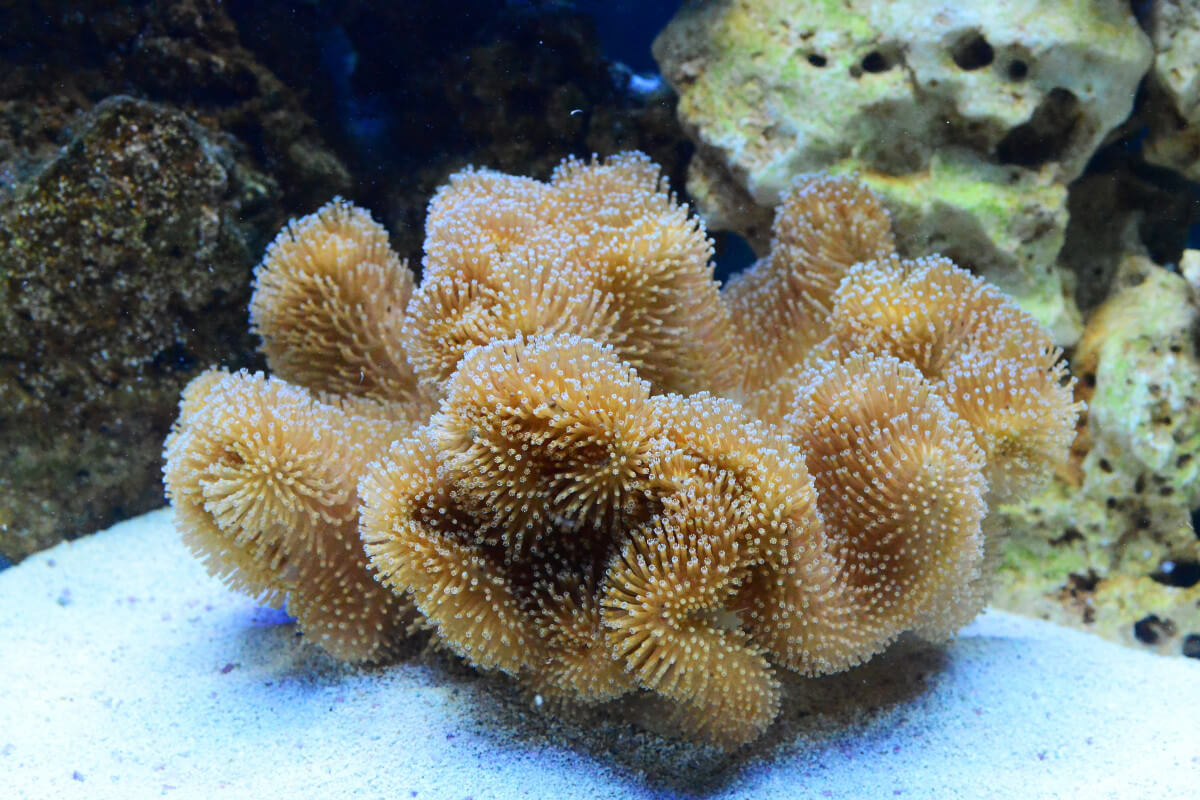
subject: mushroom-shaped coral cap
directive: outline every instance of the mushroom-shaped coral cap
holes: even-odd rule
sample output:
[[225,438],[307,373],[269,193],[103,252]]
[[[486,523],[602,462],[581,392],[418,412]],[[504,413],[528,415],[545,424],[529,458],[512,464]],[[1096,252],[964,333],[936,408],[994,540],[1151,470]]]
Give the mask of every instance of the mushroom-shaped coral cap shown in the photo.
[[469,270],[452,273],[428,273],[408,306],[409,319],[404,331],[406,347],[425,384],[442,391],[468,350],[517,335],[565,333],[605,339],[612,330],[613,321],[608,298],[594,286],[594,282],[560,246],[531,241],[515,252],[508,252],[491,263],[482,277],[468,277],[468,272],[480,269],[474,260]]
[[611,700],[636,688],[636,681],[624,662],[611,653],[603,624],[599,593],[594,579],[582,578],[551,560],[546,562],[537,581],[535,622],[540,636],[546,643],[546,657],[540,669],[531,675],[532,687],[543,696],[590,703]]
[[450,176],[447,183],[440,187],[430,201],[426,218],[423,271],[425,278],[452,275],[468,283],[486,279],[490,271],[509,254],[521,250],[527,242],[537,239],[544,226],[546,209],[554,200],[548,186],[536,179],[506,174],[494,170],[469,167]]
[[765,657],[740,628],[735,608],[740,581],[757,565],[778,561],[781,543],[810,529],[815,507],[800,454],[730,401],[675,395],[651,398],[648,385],[611,348],[574,336],[542,337],[497,342],[469,352],[447,386],[442,407],[416,441],[394,445],[389,460],[363,480],[362,534],[377,569],[388,584],[408,593],[450,646],[475,663],[523,675],[540,691],[596,701],[642,686],[676,701],[693,733],[727,745],[750,739],[772,720],[778,708],[778,687]]
[[1081,406],[1074,401],[1065,366],[1047,331],[1003,293],[940,256],[907,261],[881,261],[859,264],[850,271],[835,295],[829,329],[843,353],[859,351],[893,355],[916,366],[937,388],[951,409],[969,424],[987,458],[987,473],[993,501],[1003,501],[1036,485],[1066,459]]
[[776,268],[785,271],[787,288],[780,293],[808,305],[812,316],[822,318],[829,313],[833,293],[850,267],[863,261],[889,258],[896,252],[890,225],[890,219],[879,197],[869,188],[852,177],[811,174],[798,177],[785,195],[776,211],[771,249]]
[[184,394],[181,417],[166,443],[165,484],[186,544],[229,584],[275,605],[285,599],[304,633],[337,657],[354,661],[382,659],[412,623],[410,602],[379,587],[367,570],[366,557],[357,538],[356,475],[365,459],[392,437],[406,432],[410,425],[380,409],[354,414],[354,404],[324,404],[300,388],[260,374],[210,372],[198,377]]
[[369,397],[383,401],[412,402],[418,398],[416,377],[400,344],[400,330],[413,285],[412,273],[389,246],[387,232],[365,211],[337,197],[313,214],[291,223],[274,240],[256,271],[250,318],[274,374],[315,391]]
[[546,182],[471,168],[455,174],[429,204],[423,281],[418,289],[369,215],[339,200],[281,232],[259,268],[251,315],[277,377],[210,372],[190,384],[166,447],[168,492],[189,545],[227,582],[289,606],[306,634],[343,659],[378,659],[421,615],[440,643],[477,667],[504,671],[548,701],[602,702],[636,690],[667,700],[683,733],[730,749],[761,734],[781,707],[780,666],[811,676],[845,669],[869,658],[905,632],[943,637],[980,610],[987,584],[984,567],[996,548],[984,505],[1023,490],[1065,454],[1077,412],[1060,358],[1043,329],[995,290],[944,259],[900,260],[879,198],[849,178],[810,176],[798,180],[777,213],[771,254],[719,291],[711,275],[711,244],[700,221],[671,195],[658,167],[636,152],[587,163],[568,158]]

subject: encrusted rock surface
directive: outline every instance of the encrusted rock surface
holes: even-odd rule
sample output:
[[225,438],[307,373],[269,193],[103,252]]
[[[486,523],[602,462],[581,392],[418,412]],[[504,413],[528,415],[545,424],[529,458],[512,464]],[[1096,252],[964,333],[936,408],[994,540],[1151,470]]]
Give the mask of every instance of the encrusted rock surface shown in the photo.
[[1186,251],[1183,268],[1193,281],[1162,269],[1143,257],[1129,256],[1120,264],[1111,297],[1091,315],[1072,364],[1090,409],[1075,446],[1076,466],[1030,503],[1002,508],[1001,517],[1014,535],[1008,543],[996,604],[1098,632],[1108,638],[1178,656],[1188,635],[1200,632],[1200,549],[1188,516],[1200,503],[1200,361],[1197,352],[1200,251]]
[[66,142],[82,114],[110,95],[127,94],[180,109],[208,127],[236,137],[256,167],[276,179],[284,207],[305,210],[350,187],[348,170],[323,142],[315,122],[301,105],[301,92],[284,84],[240,42],[240,32],[230,15],[230,5],[216,0],[146,0],[116,4],[103,0],[34,0],[26,3],[0,3],[0,136],[0,174],[25,179]]
[[1145,117],[1149,124],[1149,134],[1145,149],[1147,160],[1178,171],[1193,180],[1200,179],[1200,73],[1196,68],[1196,53],[1200,45],[1200,0],[1157,0],[1149,6],[1147,26],[1155,49],[1155,63],[1148,83]]
[[761,246],[764,213],[796,174],[816,170],[855,171],[884,194],[914,255],[940,249],[1000,285],[1053,330],[1058,341],[1070,344],[1081,330],[1070,275],[1054,265],[1066,226],[1065,184],[1079,175],[1103,138],[1129,115],[1136,87],[1151,63],[1151,46],[1125,1],[1107,0],[1087,5],[981,2],[937,3],[867,0],[805,6],[802,13],[788,0],[730,0],[687,5],[654,44],[666,77],[680,93],[679,114],[701,151],[690,170],[688,186],[714,227],[731,227]]
[[178,393],[197,367],[251,348],[245,325],[249,270],[278,216],[278,190],[272,181],[237,159],[226,138],[163,106],[117,96],[100,104],[78,124],[76,138],[13,193],[0,212],[0,453],[0,555],[15,561],[72,533],[76,535],[161,504],[160,472],[161,444],[176,409]]
[[203,365],[245,363],[252,342],[245,332],[248,275],[264,244],[286,217],[349,190],[350,176],[344,164],[325,146],[297,91],[286,86],[243,47],[227,6],[213,0],[147,0],[135,3],[39,1],[0,5],[0,331],[0,446],[9,457],[0,466],[0,554],[14,560],[67,536],[77,536],[161,503],[160,451],[179,387]]

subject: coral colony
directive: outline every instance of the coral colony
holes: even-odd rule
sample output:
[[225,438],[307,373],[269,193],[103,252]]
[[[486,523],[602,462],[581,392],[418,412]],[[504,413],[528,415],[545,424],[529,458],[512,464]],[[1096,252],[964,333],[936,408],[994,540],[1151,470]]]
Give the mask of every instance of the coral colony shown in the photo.
[[209,371],[188,386],[166,448],[166,489],[190,548],[233,587],[288,606],[305,635],[342,660],[381,661],[417,627],[433,628],[437,641],[480,669],[503,671],[545,697],[589,703],[647,690],[674,704],[688,736],[731,748],[759,736],[780,710],[779,668],[816,676],[859,665],[906,631],[945,638],[983,608],[995,536],[986,522],[989,506],[1028,491],[1065,459],[1078,414],[1069,377],[1045,330],[995,289],[941,257],[904,261],[895,252],[888,217],[876,196],[847,177],[809,176],[797,181],[778,209],[770,254],[722,288],[712,279],[711,244],[700,221],[671,196],[658,168],[639,152],[588,163],[567,159],[547,183],[475,168],[455,174],[430,203],[420,286],[367,213],[339,199],[281,231],[258,269],[251,313],[273,375]]

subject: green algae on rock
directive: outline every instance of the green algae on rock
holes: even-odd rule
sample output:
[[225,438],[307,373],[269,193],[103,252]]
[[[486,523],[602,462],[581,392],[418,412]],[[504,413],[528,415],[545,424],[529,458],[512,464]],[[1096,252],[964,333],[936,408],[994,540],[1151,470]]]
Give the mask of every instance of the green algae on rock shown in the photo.
[[[986,3],[847,2],[806,4],[802,13],[786,0],[732,0],[686,6],[657,40],[654,50],[667,78],[680,93],[679,115],[700,148],[687,185],[713,227],[727,226],[744,233],[763,229],[760,210],[772,206],[795,174],[825,169],[884,175],[879,184],[901,182],[894,197],[885,185],[876,186],[914,227],[913,239],[926,235],[940,242],[909,254],[922,255],[952,243],[956,259],[999,283],[1054,332],[1059,344],[1070,344],[1081,330],[1068,276],[1053,265],[1066,223],[1061,187],[1078,175],[1103,138],[1129,114],[1136,86],[1151,64],[1151,46],[1125,3],[1112,0],[1090,4]],[[1004,197],[1033,184],[1060,192],[1041,214],[991,212],[1012,202]],[[901,184],[914,178],[924,199],[915,204]],[[730,197],[728,183],[742,187],[745,195]],[[963,195],[964,177],[979,184]]]

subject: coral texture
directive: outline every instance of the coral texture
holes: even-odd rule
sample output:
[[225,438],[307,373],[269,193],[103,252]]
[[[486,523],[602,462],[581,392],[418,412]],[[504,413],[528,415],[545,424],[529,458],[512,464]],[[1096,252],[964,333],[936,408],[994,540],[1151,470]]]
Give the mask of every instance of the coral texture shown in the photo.
[[559,332],[584,335],[612,344],[623,358],[660,391],[723,390],[732,384],[735,366],[728,352],[728,314],[708,263],[713,250],[701,224],[669,196],[658,168],[642,153],[624,153],[590,166],[569,158],[554,173],[548,184],[486,170],[468,170],[454,175],[429,204],[423,281],[416,291],[405,327],[406,347],[422,380],[433,386],[450,378],[463,354],[472,347],[520,334]]
[[431,202],[423,280],[400,311],[411,280],[366,214],[338,201],[286,230],[259,267],[253,318],[273,366],[287,378],[209,373],[188,388],[167,451],[167,481],[180,524],[194,550],[232,584],[276,599],[285,592],[303,630],[342,658],[379,659],[410,626],[413,607],[442,644],[477,667],[507,672],[544,698],[594,703],[645,690],[671,704],[683,733],[728,748],[757,737],[777,715],[782,700],[778,667],[813,676],[846,669],[873,656],[904,632],[943,638],[982,608],[987,583],[989,502],[1026,491],[1065,459],[1079,409],[1048,333],[1001,294],[944,259],[901,261],[894,251],[886,214],[875,195],[846,178],[808,177],[797,183],[782,203],[771,254],[722,291],[713,280],[705,228],[673,199],[650,160],[633,152],[590,163],[567,160],[547,184],[472,168],[456,175]]
[[223,577],[231,585],[275,606],[285,599],[304,632],[337,657],[348,660],[379,660],[413,622],[411,601],[381,589],[371,578],[357,533],[358,507],[357,478],[367,463],[396,438],[406,435],[412,426],[382,406],[349,398],[319,399],[305,389],[259,373],[209,371],[193,381],[183,395],[180,421],[167,439],[165,484],[187,544],[204,558],[210,571]]
[[413,403],[417,400],[416,378],[398,341],[399,327],[412,291],[413,276],[388,244],[387,232],[363,210],[337,199],[319,212],[290,225],[274,240],[257,272],[251,310],[252,328],[262,337],[262,347],[272,371],[279,377],[315,389],[339,394]]

